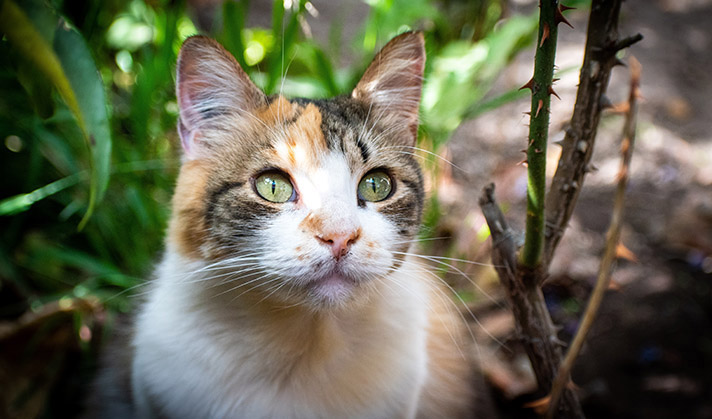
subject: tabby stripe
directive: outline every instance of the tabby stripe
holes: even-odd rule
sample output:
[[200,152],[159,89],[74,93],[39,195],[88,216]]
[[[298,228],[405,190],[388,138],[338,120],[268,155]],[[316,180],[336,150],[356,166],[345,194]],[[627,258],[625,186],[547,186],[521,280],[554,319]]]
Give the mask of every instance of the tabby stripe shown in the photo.
[[362,159],[364,163],[366,163],[370,157],[370,153],[367,146],[359,136],[356,141],[358,147],[359,147],[361,154]]
[[225,182],[215,189],[208,194],[208,200],[206,210],[206,219],[213,221],[215,206],[220,197],[234,188],[238,188],[242,186],[245,182]]

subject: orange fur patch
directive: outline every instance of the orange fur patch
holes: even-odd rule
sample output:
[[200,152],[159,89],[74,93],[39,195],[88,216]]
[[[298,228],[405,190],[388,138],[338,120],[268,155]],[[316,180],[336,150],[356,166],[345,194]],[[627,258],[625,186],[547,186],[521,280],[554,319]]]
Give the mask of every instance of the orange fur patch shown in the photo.
[[[318,108],[312,104],[309,104],[301,110],[296,121],[288,126],[284,133],[284,141],[275,145],[275,157],[286,167],[293,167],[297,165],[308,168],[317,166],[321,157],[328,149],[325,137],[321,129],[322,117]],[[287,120],[294,117],[299,109],[297,105],[293,105],[280,97],[276,100],[267,109],[260,112],[260,118],[270,117],[264,122],[273,124],[280,120]]]
[[300,229],[305,232],[310,232],[316,235],[321,235],[323,228],[323,222],[322,218],[318,216],[313,213],[311,213],[305,217],[299,225]]
[[281,95],[274,100],[268,106],[257,111],[257,117],[270,125],[274,125],[282,121],[293,119],[296,111],[299,108]]
[[204,198],[208,177],[208,171],[204,164],[197,160],[185,162],[180,171],[173,200],[173,213],[169,227],[168,240],[177,247],[178,251],[183,255],[197,259],[201,257],[200,248],[205,241],[206,231],[203,207]]

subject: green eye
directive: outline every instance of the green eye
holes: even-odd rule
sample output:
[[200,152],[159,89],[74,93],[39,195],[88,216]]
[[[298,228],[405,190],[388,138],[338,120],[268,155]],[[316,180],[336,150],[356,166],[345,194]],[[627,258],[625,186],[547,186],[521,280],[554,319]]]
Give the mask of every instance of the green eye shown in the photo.
[[370,173],[363,177],[358,186],[358,193],[360,198],[366,201],[375,202],[381,201],[387,198],[392,190],[391,179],[387,174],[381,171],[376,171]]
[[263,198],[271,202],[280,203],[286,202],[293,196],[293,186],[287,177],[277,172],[267,172],[257,177],[255,181],[255,188],[258,194]]

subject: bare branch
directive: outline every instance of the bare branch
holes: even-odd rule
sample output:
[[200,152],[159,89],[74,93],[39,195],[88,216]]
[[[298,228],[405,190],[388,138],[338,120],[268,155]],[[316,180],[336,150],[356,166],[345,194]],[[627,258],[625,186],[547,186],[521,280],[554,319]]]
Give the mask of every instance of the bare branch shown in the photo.
[[601,263],[595,287],[592,293],[587,307],[582,318],[581,324],[554,381],[550,395],[550,403],[547,418],[553,418],[561,393],[569,382],[569,374],[591,327],[601,303],[605,292],[609,285],[612,266],[616,256],[616,250],[619,243],[624,205],[625,190],[628,182],[636,127],[637,103],[641,66],[634,57],[630,61],[631,73],[630,90],[621,146],[622,157],[611,223],[607,235],[606,247]]
[[[502,283],[507,292],[508,299],[514,316],[517,334],[531,362],[540,389],[547,391],[551,388],[554,377],[562,358],[560,343],[557,338],[555,329],[544,300],[537,278],[545,276],[541,269],[529,270],[516,263],[516,243],[503,215],[494,197],[494,185],[490,184],[484,189],[479,202],[491,232],[492,242],[492,259]],[[565,391],[559,410],[562,418],[584,418],[579,403],[574,391]]]

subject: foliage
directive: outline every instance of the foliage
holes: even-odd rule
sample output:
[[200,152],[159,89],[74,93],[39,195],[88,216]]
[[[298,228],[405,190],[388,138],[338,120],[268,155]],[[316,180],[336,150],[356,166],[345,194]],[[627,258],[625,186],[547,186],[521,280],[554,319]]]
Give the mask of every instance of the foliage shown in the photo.
[[[199,30],[181,2],[135,0],[23,2],[21,9],[32,23],[7,22],[6,8],[19,2],[3,1],[1,54],[9,59],[0,61],[0,130],[4,144],[1,149],[3,185],[0,189],[0,276],[3,293],[10,286],[23,300],[1,307],[0,317],[15,316],[25,309],[68,296],[96,296],[112,310],[128,310],[130,300],[126,291],[143,284],[160,252],[169,213],[171,191],[179,163],[179,143],[174,129],[178,111],[173,90],[175,60],[182,40]],[[274,0],[270,27],[248,26],[249,1],[226,1],[220,11],[221,21],[212,34],[232,52],[254,81],[269,93],[282,93],[289,96],[322,97],[349,92],[377,48],[400,31],[419,28],[426,31],[428,54],[422,112],[422,142],[438,149],[461,121],[520,96],[512,91],[498,98],[486,98],[496,77],[517,52],[532,42],[536,26],[535,16],[513,16],[495,26],[502,17],[502,1],[367,0],[370,11],[361,31],[351,42],[340,42],[343,30],[337,21],[331,29],[332,46],[324,46],[307,35],[314,5],[305,0]],[[16,30],[33,31],[36,47],[24,47],[12,34]],[[343,67],[333,45],[348,47],[349,66]],[[48,65],[36,62],[38,55],[46,59],[54,54],[58,60]],[[92,215],[79,231],[77,227],[96,205]]]
[[[20,81],[31,96],[32,101],[41,113],[49,114],[52,106],[47,100],[49,83],[55,87],[76,120],[90,151],[91,157],[89,161],[92,173],[90,194],[88,207],[80,226],[85,224],[93,211],[96,202],[102,198],[109,180],[109,162],[111,143],[103,87],[88,50],[81,36],[63,20],[58,21],[46,8],[34,1],[23,2],[22,9],[11,0],[4,1],[0,13],[0,26],[8,39],[21,64],[40,74],[40,78],[28,77],[23,73],[18,74]],[[4,201],[0,207],[7,213],[20,212],[33,201],[24,196],[18,196],[17,199]],[[42,24],[53,23],[54,31],[50,30]]]

